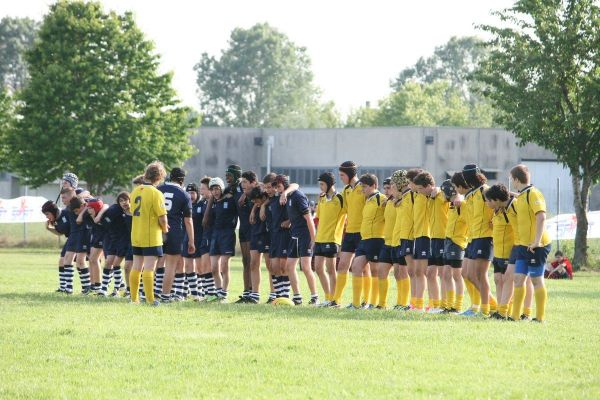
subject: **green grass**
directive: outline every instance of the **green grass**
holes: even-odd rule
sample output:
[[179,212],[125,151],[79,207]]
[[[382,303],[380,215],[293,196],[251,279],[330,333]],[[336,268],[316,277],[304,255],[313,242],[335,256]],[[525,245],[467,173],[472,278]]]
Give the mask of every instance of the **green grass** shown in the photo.
[[[548,281],[550,295],[546,324],[514,323],[449,316],[403,314],[392,311],[360,311],[244,305],[180,303],[153,308],[128,304],[124,299],[104,299],[74,295],[69,297],[52,293],[56,286],[56,251],[4,250],[0,254],[0,399],[32,398],[261,398],[516,398],[564,399],[600,398],[600,274],[585,272],[577,275],[574,281]],[[231,294],[240,293],[240,261],[233,262]]]

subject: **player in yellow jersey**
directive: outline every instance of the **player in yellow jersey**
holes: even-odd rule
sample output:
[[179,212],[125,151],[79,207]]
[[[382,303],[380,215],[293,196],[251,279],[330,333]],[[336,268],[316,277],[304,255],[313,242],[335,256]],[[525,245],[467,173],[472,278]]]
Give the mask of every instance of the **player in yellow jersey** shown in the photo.
[[430,303],[428,313],[440,313],[443,311],[441,307],[440,284],[437,277],[442,275],[437,268],[443,268],[444,262],[444,243],[446,226],[448,219],[449,202],[440,188],[435,186],[435,181],[431,173],[424,171],[415,177],[413,181],[415,185],[417,193],[425,197],[427,202],[427,215],[428,219],[430,244],[430,253],[426,275],[428,292]]
[[325,302],[321,305],[326,305],[333,300],[336,282],[336,259],[342,240],[343,230],[346,216],[344,211],[343,196],[336,191],[335,184],[335,178],[333,174],[329,172],[325,172],[319,176],[318,181],[321,192],[316,211],[316,217],[318,221],[318,227],[315,242],[314,254],[315,258],[315,268],[320,280],[325,296]]
[[[488,274],[487,274],[493,255],[492,226],[491,222],[493,215],[493,210],[486,206],[483,194],[488,187],[486,186],[487,179],[476,164],[469,164],[464,167],[462,173],[465,181],[471,188],[469,211],[467,220],[470,228],[470,232],[469,236],[471,240],[470,258],[471,262],[469,267],[468,276],[471,281],[479,291],[481,299],[481,314],[488,317],[493,304],[493,311],[496,311],[496,301],[491,295]],[[475,314],[475,310],[462,315],[471,316]]]
[[[374,289],[374,284],[372,284],[371,297],[369,308],[387,309],[387,296],[389,288],[389,284],[388,275],[394,263],[393,258],[394,249],[393,242],[393,233],[396,217],[396,212],[395,201],[399,194],[395,185],[391,183],[391,177],[385,179],[383,183],[384,194],[388,197],[385,202],[384,217],[384,244],[381,249],[377,266],[377,281],[378,287]],[[374,278],[372,282],[377,282]],[[375,292],[377,295],[375,298]]]
[[144,175],[144,184],[135,188],[131,194],[132,204],[132,230],[131,234],[133,258],[133,265],[130,275],[131,303],[138,303],[140,279],[141,274],[147,303],[157,306],[159,302],[154,300],[154,272],[158,259],[162,255],[163,235],[168,232],[167,214],[164,196],[156,187],[166,177],[166,172],[161,162],[153,162],[147,166]]
[[416,289],[417,285],[416,272],[417,264],[414,255],[416,234],[414,220],[414,208],[415,200],[417,196],[413,179],[424,170],[418,168],[407,170],[408,185],[410,192],[411,203],[410,208],[410,215],[404,214],[403,217],[406,221],[405,229],[406,228],[410,227],[410,238],[408,239],[401,238],[402,251],[401,255],[404,256],[407,263],[411,289],[410,305],[410,309],[415,308],[416,300]]
[[513,301],[512,319],[516,320],[520,318],[525,296],[525,283],[527,276],[530,276],[533,284],[536,307],[536,317],[533,321],[544,322],[547,297],[547,292],[544,282],[544,269],[547,257],[551,248],[551,242],[549,236],[544,227],[546,216],[546,204],[543,194],[531,184],[531,179],[529,171],[526,165],[521,164],[514,167],[510,172],[511,186],[518,191],[516,210],[517,214],[517,229],[516,242],[518,247],[515,266],[514,290]]
[[362,212],[365,202],[365,197],[363,193],[363,188],[357,176],[358,168],[356,164],[352,161],[344,161],[339,168],[339,176],[345,186],[342,193],[344,210],[347,215],[346,228],[343,236],[341,250],[339,254],[339,259],[336,283],[334,297],[329,305],[334,308],[338,308],[347,282],[349,272],[357,248],[361,240],[360,233],[362,218]]
[[[427,171],[423,171],[416,176],[412,180],[414,187],[415,194],[413,212],[413,218],[415,242],[414,243],[415,276],[414,311],[424,312],[424,294],[427,284],[426,276],[427,268],[431,254],[431,237],[430,214],[432,204],[428,201],[428,196],[422,193],[423,187],[434,180]],[[439,286],[437,286],[437,292],[439,296]],[[432,292],[435,293],[436,289],[435,287]]]
[[462,276],[462,265],[467,244],[467,233],[468,229],[464,211],[460,205],[453,204],[460,196],[465,195],[468,191],[467,185],[463,178],[461,173],[455,173],[450,181],[446,181],[441,185],[441,189],[450,202],[450,206],[445,234],[446,238],[444,244],[444,259],[443,286],[446,291],[446,304],[444,310],[445,313],[456,313],[461,311],[464,294],[464,284]]
[[374,264],[378,262],[379,254],[384,243],[384,216],[386,196],[378,191],[378,180],[375,175],[368,173],[362,175],[359,181],[362,186],[365,199],[365,204],[363,208],[361,226],[360,232],[361,240],[356,250],[354,259],[352,265],[353,283],[353,299],[352,304],[347,308],[355,309],[366,308],[362,303],[363,285],[370,284],[363,279],[363,274],[369,262]]

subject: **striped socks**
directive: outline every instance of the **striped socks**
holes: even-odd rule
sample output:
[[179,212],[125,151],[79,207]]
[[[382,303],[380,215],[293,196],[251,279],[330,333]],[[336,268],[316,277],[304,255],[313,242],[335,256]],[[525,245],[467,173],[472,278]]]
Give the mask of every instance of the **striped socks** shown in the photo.
[[59,291],[66,291],[66,287],[65,272],[64,266],[59,266]]
[[64,271],[65,289],[66,293],[71,294],[73,293],[73,287],[74,271],[74,267],[71,265],[65,265],[64,267]]
[[91,285],[90,280],[90,273],[88,268],[81,268],[83,269],[78,269],[82,290],[82,291],[86,291],[90,289]]
[[163,279],[164,279],[165,269],[164,267],[160,268],[157,268],[155,274],[155,280],[154,284],[155,288],[155,294],[158,293],[162,293]]
[[124,285],[121,267],[119,266],[115,266],[113,267],[114,285],[114,291],[116,292],[124,287]]
[[173,293],[176,297],[183,298],[184,294],[184,286],[185,274],[183,273],[176,273],[175,276],[173,286]]
[[194,272],[190,273],[186,273],[186,280],[189,284],[190,295],[194,297],[198,297],[198,281],[197,274]]
[[108,291],[108,287],[110,283],[111,279],[113,275],[113,271],[112,268],[104,268],[103,270],[102,277],[101,294],[106,296]]

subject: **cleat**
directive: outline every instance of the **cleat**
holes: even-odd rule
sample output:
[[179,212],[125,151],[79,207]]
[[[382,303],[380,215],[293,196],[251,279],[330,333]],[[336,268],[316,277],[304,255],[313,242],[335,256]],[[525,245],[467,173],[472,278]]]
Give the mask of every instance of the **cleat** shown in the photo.
[[386,307],[385,307],[378,305],[374,308],[377,310],[386,310]]
[[215,302],[219,300],[219,297],[215,295],[210,295],[206,297],[206,302]]
[[65,289],[59,288],[54,291],[56,293],[62,293],[66,291]]
[[110,295],[110,297],[117,297],[119,296],[119,292],[117,290],[113,290],[113,291]]
[[161,303],[157,300],[154,300],[152,304],[149,305],[152,307],[156,307],[160,306]]
[[496,319],[501,320],[507,319],[500,314],[501,313],[495,312],[490,315],[491,320],[492,319]]
[[237,304],[240,304],[249,303],[250,298],[240,296],[238,300],[233,303]]
[[532,322],[542,324],[544,324],[544,320],[539,320],[536,318],[534,318],[530,321]]
[[410,310],[410,306],[406,306],[398,304],[393,307],[393,310],[400,311],[406,311]]
[[326,307],[331,308],[340,308],[340,305],[335,301],[330,301],[327,305]]
[[520,317],[521,320],[524,321],[530,321],[530,317],[524,314],[523,313]]
[[295,306],[301,306],[302,304],[302,300],[301,298],[299,299],[292,299],[293,302]]
[[330,306],[331,302],[329,301],[325,301],[317,305],[318,308],[325,308]]
[[467,317],[472,317],[477,315],[479,314],[475,311],[471,309],[469,309],[465,311],[459,314],[459,315]]
[[267,304],[272,304],[274,302],[275,298],[270,298],[264,303]]
[[508,317],[507,316],[506,321],[515,322],[515,321],[512,317]]
[[432,314],[440,314],[444,312],[444,310],[440,308],[430,308],[427,312],[427,313]]
[[318,297],[314,298],[311,298],[309,302],[308,301],[308,305],[314,306],[318,306],[319,302],[318,304]]
[[369,304],[364,307],[363,308],[368,310],[372,310],[376,308],[376,306],[371,304]]
[[360,310],[365,308],[362,305],[358,307],[354,306],[353,304],[349,304],[349,305],[345,307],[345,309],[350,310]]
[[88,287],[86,288],[84,288],[81,293],[82,295],[86,295],[86,296],[90,294],[91,293],[91,289]]
[[454,314],[459,314],[459,310],[458,310],[455,308],[450,308],[448,311],[449,313]]
[[73,291],[65,290],[65,292],[64,293],[68,295],[72,295],[73,293]]
[[257,299],[252,298],[248,298],[246,301],[247,304],[259,304],[259,300]]

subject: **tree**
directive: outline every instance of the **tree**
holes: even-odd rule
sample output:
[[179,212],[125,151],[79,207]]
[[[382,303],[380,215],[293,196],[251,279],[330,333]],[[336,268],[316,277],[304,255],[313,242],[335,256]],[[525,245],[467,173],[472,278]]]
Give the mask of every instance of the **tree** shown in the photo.
[[264,22],[247,29],[236,28],[232,32],[228,48],[223,50],[219,59],[204,53],[196,66],[200,103],[205,125],[220,126],[255,127],[302,127],[339,125],[339,118],[335,119],[331,105],[319,104],[319,90],[314,86],[310,59],[305,48],[297,46],[285,35]]
[[521,144],[533,142],[555,153],[558,161],[567,167],[571,174],[577,225],[575,244],[574,263],[579,266],[587,264],[588,258],[587,234],[588,228],[587,212],[590,187],[600,180],[600,9],[593,0],[559,0],[542,2],[527,0],[518,0],[514,6],[495,13],[504,24],[500,26],[483,25],[482,29],[492,34],[494,38],[489,41],[490,57],[483,61],[475,77],[485,84],[484,95],[491,99],[501,112],[496,117],[497,122],[515,133]]
[[8,151],[6,145],[6,138],[9,132],[12,128],[14,123],[13,104],[12,100],[6,92],[1,86],[0,89],[0,165],[6,165]]
[[66,170],[74,171],[87,182],[90,190],[97,194],[128,185],[132,177],[140,173],[148,162],[159,158],[168,165],[178,165],[192,153],[189,143],[190,130],[196,123],[188,108],[180,107],[171,86],[171,74],[158,74],[159,57],[153,53],[153,46],[137,27],[131,13],[119,15],[113,12],[105,13],[98,2],[60,1],[51,7],[39,30],[39,38],[26,57],[31,77],[29,83],[19,94],[20,104],[17,109],[19,120],[6,139],[10,157],[9,168],[35,187],[58,178]]
[[0,86],[7,86],[13,93],[24,86],[28,76],[26,64],[24,59],[25,51],[32,47],[38,26],[38,23],[29,18],[18,18],[4,17],[0,22]]

